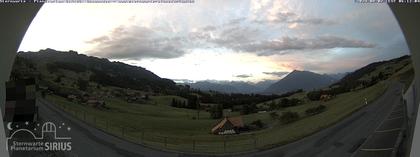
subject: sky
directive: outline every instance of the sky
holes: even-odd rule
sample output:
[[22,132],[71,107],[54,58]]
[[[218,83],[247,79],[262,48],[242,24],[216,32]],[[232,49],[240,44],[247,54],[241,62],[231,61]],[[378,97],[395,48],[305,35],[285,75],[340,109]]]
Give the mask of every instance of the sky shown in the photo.
[[385,4],[355,3],[351,0],[195,0],[195,3],[185,4],[46,4],[42,7],[32,22],[20,46],[19,51],[35,51],[48,48],[64,51],[74,50],[80,53],[143,67],[162,77],[177,80],[205,80],[256,81],[279,79],[294,70],[305,70],[320,73],[334,73],[351,72],[369,63],[398,57],[409,53],[404,37],[389,7]]

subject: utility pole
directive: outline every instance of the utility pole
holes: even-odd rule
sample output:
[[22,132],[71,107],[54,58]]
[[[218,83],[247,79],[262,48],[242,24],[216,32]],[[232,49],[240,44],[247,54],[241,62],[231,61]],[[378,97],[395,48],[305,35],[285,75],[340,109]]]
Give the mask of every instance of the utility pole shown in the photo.
[[200,112],[200,108],[201,108],[200,104],[199,97],[200,96],[196,95],[196,99],[197,113],[197,120],[199,120],[199,118],[200,116],[199,117]]

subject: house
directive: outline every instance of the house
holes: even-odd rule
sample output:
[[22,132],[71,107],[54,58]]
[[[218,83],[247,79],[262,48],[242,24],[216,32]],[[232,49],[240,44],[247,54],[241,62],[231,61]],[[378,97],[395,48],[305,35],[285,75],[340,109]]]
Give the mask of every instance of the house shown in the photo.
[[241,116],[237,116],[239,117],[226,117],[220,121],[211,129],[211,133],[216,134],[222,135],[233,134],[238,134],[240,130],[240,129],[244,127],[244,124]]
[[87,105],[88,105],[95,108],[101,108],[105,107],[105,102],[101,100],[96,100],[92,99],[87,101]]
[[331,95],[327,95],[325,94],[320,96],[320,100],[325,102],[326,101],[327,101],[331,100],[332,96]]
[[77,96],[75,95],[68,95],[67,98],[68,101],[76,101],[77,100]]

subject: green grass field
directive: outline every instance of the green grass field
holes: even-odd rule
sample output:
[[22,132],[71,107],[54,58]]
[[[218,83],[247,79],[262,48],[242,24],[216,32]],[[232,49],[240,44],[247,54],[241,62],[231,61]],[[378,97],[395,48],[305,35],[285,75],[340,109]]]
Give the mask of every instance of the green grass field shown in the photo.
[[[291,107],[281,111],[276,111],[280,114],[285,111],[294,111],[299,113],[302,118],[296,122],[286,125],[282,125],[270,117],[268,112],[264,113],[257,113],[243,116],[245,123],[249,123],[259,119],[272,127],[258,131],[229,136],[210,135],[210,129],[218,120],[209,119],[209,112],[201,111],[199,120],[195,120],[191,117],[196,117],[197,113],[195,110],[175,108],[168,106],[173,98],[182,99],[175,96],[158,96],[152,97],[148,104],[134,104],[116,99],[107,99],[106,103],[110,110],[101,110],[67,101],[65,98],[51,95],[47,96],[47,100],[51,101],[66,109],[70,113],[87,122],[107,132],[134,142],[140,142],[154,147],[185,151],[209,152],[213,153],[234,152],[266,148],[287,143],[304,137],[333,124],[357,110],[364,105],[364,96],[371,102],[383,93],[388,85],[384,81],[369,88],[339,95],[333,100],[326,102],[315,101],[306,103],[302,105]],[[304,111],[309,108],[320,104],[327,106],[327,110],[320,114],[312,116],[304,116]],[[224,141],[227,141],[226,151],[224,147]]]
[[[270,112],[261,113],[256,113],[242,116],[245,124],[249,124],[256,120],[261,120],[267,127],[261,130],[243,133],[236,135],[223,136],[210,134],[210,128],[220,120],[210,119],[210,114],[205,111],[201,111],[197,120],[197,111],[189,109],[175,108],[170,106],[172,99],[184,100],[186,99],[176,96],[150,96],[150,100],[143,104],[128,103],[120,99],[114,98],[105,99],[106,105],[109,109],[97,109],[88,106],[67,101],[65,98],[53,95],[48,95],[47,100],[53,102],[69,113],[90,124],[109,133],[133,142],[143,144],[160,149],[165,149],[188,152],[214,153],[237,152],[265,149],[289,143],[300,139],[332,125],[336,123],[358,110],[365,105],[364,101],[365,97],[369,102],[372,102],[384,93],[388,86],[388,82],[394,80],[400,81],[408,87],[411,83],[413,76],[411,64],[406,64],[402,62],[389,67],[385,66],[379,67],[368,76],[361,78],[366,79],[381,72],[393,74],[388,80],[382,81],[370,87],[338,95],[331,100],[326,102],[320,101],[310,101],[306,96],[306,92],[296,93],[288,98],[299,98],[303,103],[296,106],[285,108],[271,112],[277,112],[280,116],[282,112],[291,111],[296,112],[301,116],[298,121],[285,125],[276,120],[271,118]],[[310,116],[305,115],[305,110],[321,105],[326,106],[326,110],[322,113]],[[121,90],[115,87],[102,87],[101,90]],[[228,115],[239,115],[239,112],[233,112]],[[256,106],[265,107],[264,103],[261,103]],[[399,68],[398,72],[392,73],[392,72]],[[275,99],[276,103],[281,99]],[[265,102],[269,104],[272,100]]]

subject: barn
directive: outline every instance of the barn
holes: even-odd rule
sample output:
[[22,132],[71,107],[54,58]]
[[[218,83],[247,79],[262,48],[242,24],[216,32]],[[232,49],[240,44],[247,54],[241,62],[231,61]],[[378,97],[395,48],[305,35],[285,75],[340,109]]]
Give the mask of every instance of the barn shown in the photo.
[[223,135],[232,134],[236,134],[240,133],[240,129],[244,127],[244,124],[241,116],[237,116],[239,117],[226,117],[217,123],[211,130],[212,133],[215,134]]

